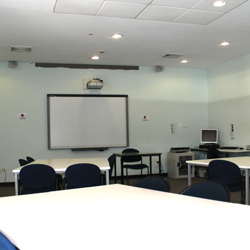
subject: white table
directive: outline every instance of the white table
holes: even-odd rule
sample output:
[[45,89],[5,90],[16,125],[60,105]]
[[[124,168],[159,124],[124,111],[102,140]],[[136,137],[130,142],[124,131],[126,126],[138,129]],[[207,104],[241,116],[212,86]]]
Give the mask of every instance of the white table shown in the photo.
[[238,155],[239,154],[245,154],[250,153],[250,150],[242,149],[218,149],[219,152],[224,153],[235,154],[236,158]]
[[[54,169],[56,173],[65,173],[67,167],[73,164],[82,163],[89,163],[97,165],[100,169],[100,170],[105,172],[106,176],[106,183],[108,186],[109,182],[109,170],[110,168],[109,163],[107,158],[74,158],[70,159],[43,159],[35,160],[35,161],[28,164],[26,165],[33,164],[45,164],[50,166]],[[20,168],[17,168],[12,171],[15,176],[15,192],[17,196],[18,194],[18,176],[22,167],[18,167]]]
[[190,160],[185,162],[188,163],[188,185],[191,185],[191,166],[197,166],[208,167],[210,161],[215,160],[224,160],[232,162],[239,166],[240,169],[244,171],[245,171],[245,197],[245,202],[248,206],[249,204],[249,178],[246,177],[249,177],[250,161],[250,157],[230,157],[228,158],[222,158],[212,159],[194,160]]
[[[188,245],[192,243],[192,250],[205,249],[232,249],[245,248],[247,243],[242,239],[242,230],[231,229],[236,225],[240,228],[250,223],[250,217],[246,215],[250,213],[250,207],[239,204],[228,203],[151,190],[115,184],[104,186],[58,191],[46,193],[0,198],[0,213],[5,216],[1,217],[0,229],[20,250],[51,250],[88,249],[92,250],[101,249],[108,249],[112,250],[121,249],[164,249],[168,246],[177,249],[186,249]],[[208,241],[206,235],[211,235]]]

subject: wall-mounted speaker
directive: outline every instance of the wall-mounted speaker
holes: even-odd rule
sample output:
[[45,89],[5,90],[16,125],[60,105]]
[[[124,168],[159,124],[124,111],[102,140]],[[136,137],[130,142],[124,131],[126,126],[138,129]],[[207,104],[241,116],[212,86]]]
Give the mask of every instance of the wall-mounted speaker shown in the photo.
[[164,68],[165,67],[161,66],[157,65],[159,66],[155,66],[155,72],[162,72]]
[[9,61],[8,64],[9,68],[16,68],[18,65],[17,61]]

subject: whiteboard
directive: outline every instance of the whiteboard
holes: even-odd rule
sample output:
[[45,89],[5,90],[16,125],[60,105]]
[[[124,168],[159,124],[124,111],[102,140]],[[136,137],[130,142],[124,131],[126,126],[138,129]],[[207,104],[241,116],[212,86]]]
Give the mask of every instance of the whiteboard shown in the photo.
[[48,112],[48,148],[51,149],[100,149],[99,150],[111,147],[128,147],[128,95],[65,95],[47,94]]

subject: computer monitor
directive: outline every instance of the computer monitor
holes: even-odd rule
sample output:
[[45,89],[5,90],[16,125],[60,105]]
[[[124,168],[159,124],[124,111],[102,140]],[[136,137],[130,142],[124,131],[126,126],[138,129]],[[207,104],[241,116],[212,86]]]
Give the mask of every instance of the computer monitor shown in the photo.
[[201,143],[218,143],[218,129],[202,129],[201,132]]

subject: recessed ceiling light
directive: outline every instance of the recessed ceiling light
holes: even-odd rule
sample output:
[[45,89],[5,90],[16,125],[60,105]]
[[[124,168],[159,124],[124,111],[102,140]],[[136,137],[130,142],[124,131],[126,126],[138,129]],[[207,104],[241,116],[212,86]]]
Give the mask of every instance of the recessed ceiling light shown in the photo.
[[91,59],[94,60],[98,60],[99,58],[99,56],[95,55],[96,56],[92,56]]
[[220,43],[220,45],[225,46],[229,45],[229,42],[225,42],[227,41]]
[[117,39],[123,37],[122,35],[118,34],[113,34],[112,37],[113,38]]
[[187,63],[189,62],[185,59],[180,62],[182,63]]
[[226,2],[224,1],[215,1],[213,4],[214,7],[221,7],[226,5]]

